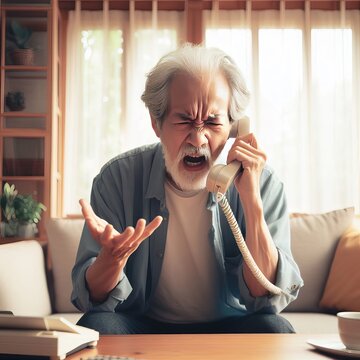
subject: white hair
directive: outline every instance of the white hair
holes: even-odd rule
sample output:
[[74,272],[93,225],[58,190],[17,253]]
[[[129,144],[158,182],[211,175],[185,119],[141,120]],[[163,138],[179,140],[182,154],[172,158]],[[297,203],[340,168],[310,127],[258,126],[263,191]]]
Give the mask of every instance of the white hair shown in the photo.
[[141,97],[146,106],[160,128],[168,110],[170,84],[175,75],[181,72],[188,74],[193,77],[201,79],[208,78],[215,76],[220,72],[224,75],[228,83],[230,90],[230,99],[228,113],[231,122],[241,118],[248,104],[250,95],[241,72],[232,58],[220,49],[214,48],[206,48],[202,46],[187,43],[176,50],[169,53],[161,58],[152,70],[148,73],[144,92]]

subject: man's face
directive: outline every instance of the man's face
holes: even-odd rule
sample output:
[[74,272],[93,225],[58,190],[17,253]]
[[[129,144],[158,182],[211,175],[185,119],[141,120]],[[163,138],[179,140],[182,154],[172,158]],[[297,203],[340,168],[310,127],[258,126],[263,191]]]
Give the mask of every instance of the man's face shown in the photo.
[[167,114],[160,130],[153,119],[153,127],[163,146],[166,170],[169,178],[175,186],[181,190],[199,190],[205,188],[207,176],[211,167],[223,148],[229,136],[230,126],[228,115],[228,111],[230,96],[230,89],[223,74],[211,75],[202,80],[195,79],[186,74],[182,73],[175,76],[170,86],[169,106]]

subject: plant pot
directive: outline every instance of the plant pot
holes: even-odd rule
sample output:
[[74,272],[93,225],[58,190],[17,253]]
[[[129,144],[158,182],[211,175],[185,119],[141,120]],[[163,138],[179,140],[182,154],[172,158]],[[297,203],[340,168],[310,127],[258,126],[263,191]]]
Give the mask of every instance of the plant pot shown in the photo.
[[18,229],[18,236],[22,238],[34,238],[37,231],[36,225],[33,223],[29,223],[31,224],[19,224]]
[[17,235],[18,231],[18,224],[15,222],[9,222],[11,223],[5,222],[1,222],[0,230],[1,232],[1,237],[13,237]]
[[13,63],[16,65],[33,65],[34,63],[34,50],[31,48],[27,49],[14,49],[12,53],[12,55]]

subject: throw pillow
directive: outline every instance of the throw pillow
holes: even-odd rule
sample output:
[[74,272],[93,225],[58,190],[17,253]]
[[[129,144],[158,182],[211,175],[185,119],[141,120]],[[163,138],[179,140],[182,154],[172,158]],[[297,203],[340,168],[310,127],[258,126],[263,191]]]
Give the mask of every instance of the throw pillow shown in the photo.
[[72,304],[70,300],[72,289],[71,272],[74,264],[81,235],[84,224],[84,219],[74,219],[52,218],[46,223],[46,227],[48,238],[50,256],[51,258],[54,286],[55,300],[54,298],[55,311],[61,313],[72,312],[79,311]]
[[341,238],[337,248],[325,289],[320,305],[325,308],[340,311],[360,311],[360,274],[359,270],[360,250],[360,230],[352,229]]
[[326,282],[336,248],[339,239],[352,223],[354,215],[354,208],[347,208],[320,214],[298,214],[290,219],[291,237],[291,245],[293,256],[299,267],[304,281],[304,286],[300,290],[298,298],[287,307],[285,311],[294,311],[303,312],[320,310],[319,304]]

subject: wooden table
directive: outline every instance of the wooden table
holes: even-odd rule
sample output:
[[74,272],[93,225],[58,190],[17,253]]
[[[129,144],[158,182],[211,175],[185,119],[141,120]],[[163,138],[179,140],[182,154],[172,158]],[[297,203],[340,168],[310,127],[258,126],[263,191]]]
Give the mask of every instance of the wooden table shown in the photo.
[[189,360],[210,360],[214,359],[223,360],[238,360],[242,359],[249,360],[255,359],[278,360],[317,360],[333,359],[335,358],[318,352],[305,342],[311,338],[317,339],[322,338],[327,340],[338,339],[337,335],[332,334],[328,335],[281,334],[205,334],[187,335],[180,335],[111,335],[101,336],[97,347],[93,349],[84,349],[66,358],[66,360],[78,360],[98,354],[105,355],[115,355],[145,360],[170,360],[174,359]]

